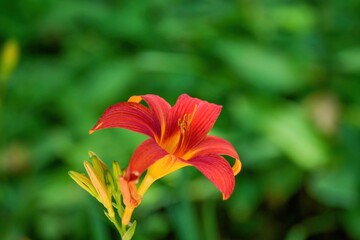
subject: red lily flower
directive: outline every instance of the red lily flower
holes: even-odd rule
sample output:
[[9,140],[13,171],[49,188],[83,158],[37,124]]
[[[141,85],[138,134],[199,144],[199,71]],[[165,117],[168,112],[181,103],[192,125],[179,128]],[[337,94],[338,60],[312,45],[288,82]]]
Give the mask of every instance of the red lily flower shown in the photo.
[[[130,160],[125,176],[120,178],[120,185],[125,205],[129,208],[130,214],[127,219],[123,219],[123,223],[127,224],[130,219],[132,210],[140,203],[141,197],[152,183],[156,180],[174,171],[186,166],[194,166],[214,184],[222,193],[224,200],[228,199],[233,191],[235,183],[235,175],[241,171],[241,163],[238,155],[233,146],[227,140],[217,137],[207,135],[213,126],[221,111],[221,106],[189,96],[185,94],[181,95],[173,107],[162,98],[156,95],[133,96],[126,102],[122,102],[109,107],[90,131],[90,133],[105,128],[123,128],[144,134],[150,137],[137,148]],[[138,190],[136,190],[135,183],[146,170],[148,170]],[[227,155],[235,159],[233,167],[220,155]],[[147,107],[139,103],[143,100],[147,103]]]

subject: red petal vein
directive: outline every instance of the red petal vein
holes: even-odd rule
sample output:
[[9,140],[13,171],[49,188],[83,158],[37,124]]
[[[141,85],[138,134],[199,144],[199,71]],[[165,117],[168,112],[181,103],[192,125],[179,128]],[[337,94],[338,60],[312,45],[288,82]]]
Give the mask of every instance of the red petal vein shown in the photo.
[[235,149],[231,143],[224,139],[219,137],[213,136],[207,136],[201,143],[197,145],[192,149],[190,151],[194,152],[192,156],[193,157],[203,155],[213,154],[218,155],[226,155],[231,157],[235,159],[239,159],[239,157]]
[[163,132],[165,130],[166,120],[169,112],[171,108],[170,104],[167,102],[162,98],[156,95],[149,94],[141,96],[148,105],[153,115],[155,115],[157,118],[160,126],[159,127],[163,129]]
[[223,195],[224,200],[228,199],[232,193],[234,189],[235,184],[235,180],[232,169],[230,165],[223,157],[216,155],[208,155],[206,156],[199,156],[191,159],[186,162],[192,165],[196,168],[212,182],[219,190]]
[[194,115],[188,132],[187,141],[188,142],[187,147],[189,148],[193,147],[203,140],[212,128],[216,121],[221,111],[222,107],[222,106],[206,102],[207,101],[201,101],[197,107],[195,115]]
[[122,128],[144,134],[151,137],[159,136],[160,132],[160,128],[157,119],[151,114],[150,110],[141,104],[136,103],[132,102],[122,102],[113,105],[107,108],[90,132],[91,133],[94,131],[106,128]]
[[158,160],[162,158],[169,153],[167,153],[167,152],[160,147],[159,146],[153,139],[149,139],[141,143],[134,152],[130,160],[127,172],[127,174],[131,174],[126,176],[128,177],[126,178],[133,180],[132,178],[141,176],[142,173],[151,165]]

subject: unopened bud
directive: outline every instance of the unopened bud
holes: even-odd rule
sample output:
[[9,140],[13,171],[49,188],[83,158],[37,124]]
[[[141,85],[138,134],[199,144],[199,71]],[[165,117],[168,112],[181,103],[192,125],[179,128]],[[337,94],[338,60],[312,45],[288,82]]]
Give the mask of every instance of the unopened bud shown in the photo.
[[93,196],[93,197],[98,198],[98,195],[96,191],[89,178],[83,174],[81,174],[77,172],[73,171],[69,171],[68,173],[73,180],[81,187]]

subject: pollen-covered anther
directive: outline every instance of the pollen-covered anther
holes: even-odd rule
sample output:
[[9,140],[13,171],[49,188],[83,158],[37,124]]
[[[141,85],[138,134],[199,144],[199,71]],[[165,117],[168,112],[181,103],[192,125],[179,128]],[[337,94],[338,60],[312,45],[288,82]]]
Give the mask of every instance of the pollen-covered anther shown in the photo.
[[191,115],[185,114],[182,120],[180,117],[178,120],[178,124],[180,128],[180,133],[183,134],[186,132],[190,124]]
[[178,120],[178,124],[180,128],[180,133],[183,134],[187,131],[190,126],[196,111],[197,107],[197,105],[194,105],[194,108],[192,113],[190,114],[191,113],[184,114],[183,118],[181,119],[180,117]]

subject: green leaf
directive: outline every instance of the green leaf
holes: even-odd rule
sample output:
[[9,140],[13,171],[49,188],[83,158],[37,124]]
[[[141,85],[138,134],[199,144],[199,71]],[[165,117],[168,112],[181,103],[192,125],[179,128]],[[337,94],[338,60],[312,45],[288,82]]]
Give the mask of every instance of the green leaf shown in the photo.
[[286,56],[281,53],[267,49],[260,45],[242,41],[220,41],[217,46],[217,53],[223,60],[239,77],[239,78],[258,89],[270,92],[290,92],[299,88],[304,84],[304,79],[300,73],[296,70],[294,63],[290,61]]
[[302,168],[310,170],[315,169],[326,164],[329,160],[327,152],[327,149],[319,135],[314,131],[302,110],[296,106],[290,106],[277,111],[273,111],[269,113],[267,118],[263,124],[263,130],[268,139],[284,153],[295,163]]
[[341,207],[349,209],[355,207],[358,202],[360,198],[359,192],[358,190],[359,186],[358,181],[358,172],[347,165],[346,167],[336,168],[331,170],[325,171],[320,172],[314,175],[309,183],[309,190],[314,197],[323,203],[329,206],[334,207]]
[[122,240],[131,240],[135,232],[136,227],[136,223],[138,222],[134,221],[133,223],[127,231],[122,237]]
[[360,48],[358,47],[353,47],[340,51],[337,55],[337,61],[339,65],[338,65],[340,70],[346,73],[359,73],[360,71]]

